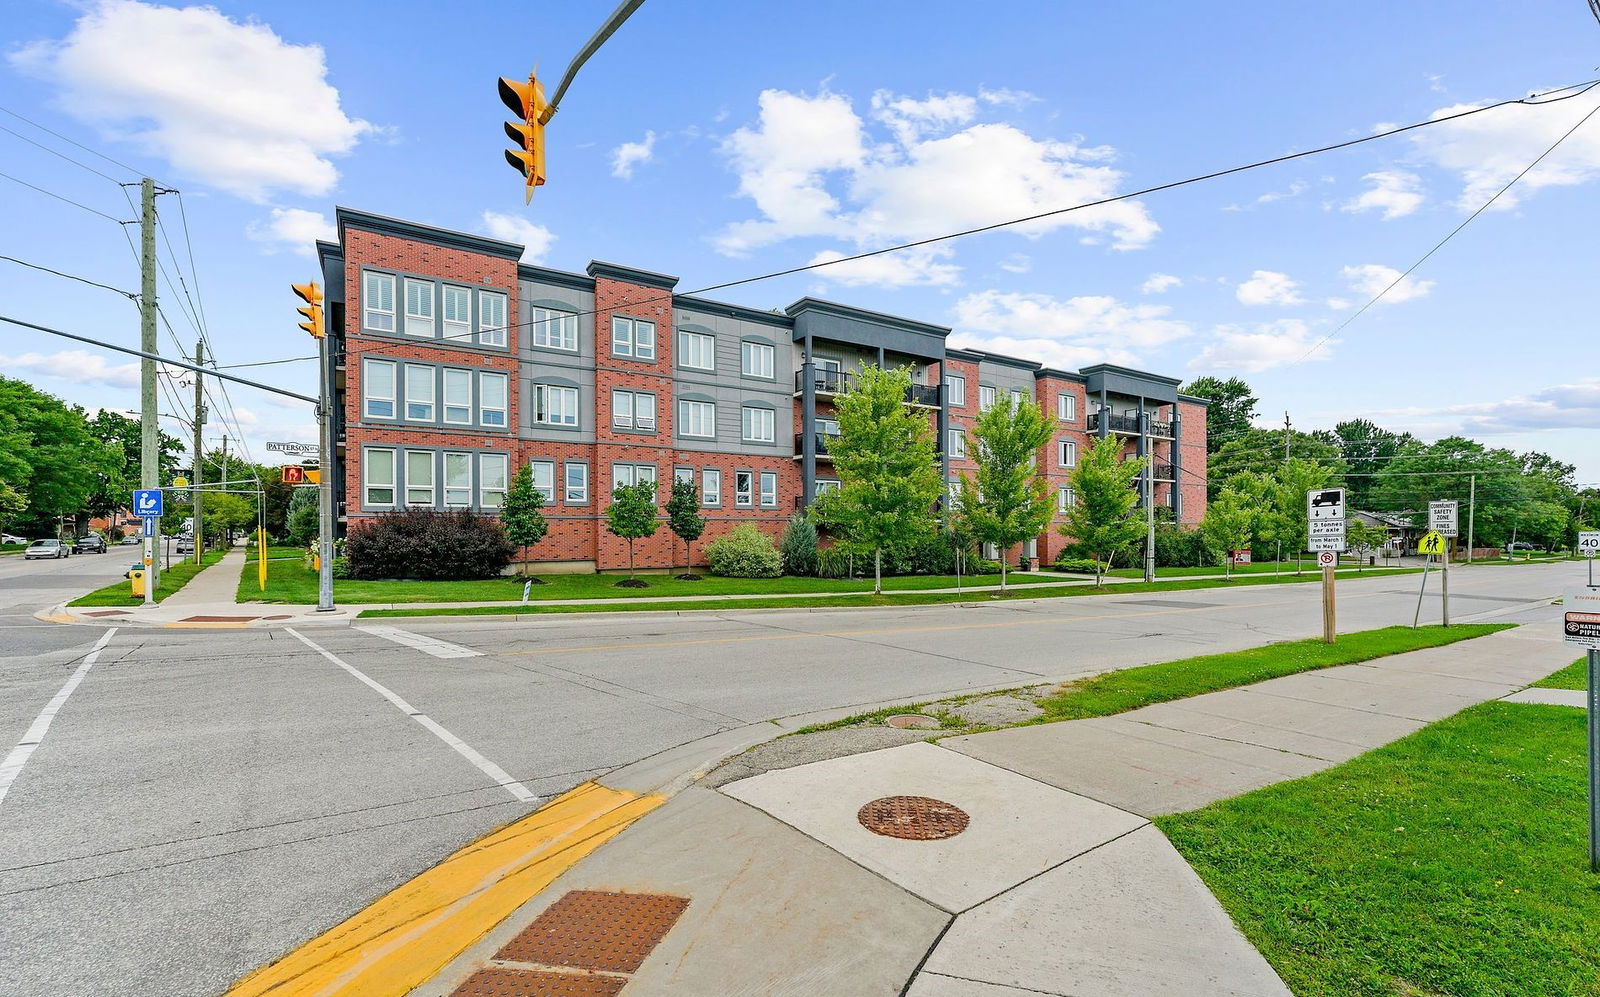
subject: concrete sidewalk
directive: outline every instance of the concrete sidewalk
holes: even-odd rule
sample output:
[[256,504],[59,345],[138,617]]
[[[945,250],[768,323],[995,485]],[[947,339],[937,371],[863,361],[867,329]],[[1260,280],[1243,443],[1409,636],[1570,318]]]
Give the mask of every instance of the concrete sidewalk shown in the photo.
[[[514,983],[520,974],[543,974],[549,986],[607,979],[598,993],[701,995],[810,994],[933,997],[1213,997],[1289,997],[1289,991],[1149,819],[1325,769],[1476,703],[1506,696],[1568,663],[1573,653],[1554,634],[1526,627],[1460,643],[1274,680],[1100,719],[1031,726],[896,747],[775,770],[713,789],[698,783],[676,795],[525,904],[412,996],[447,997],[482,970]],[[625,899],[636,893],[688,902],[640,947],[627,976],[605,976],[581,930],[567,938],[561,917],[572,897]],[[525,955],[528,937],[565,939],[559,965]],[[887,821],[871,821],[869,804],[908,796],[933,804],[896,803]]]

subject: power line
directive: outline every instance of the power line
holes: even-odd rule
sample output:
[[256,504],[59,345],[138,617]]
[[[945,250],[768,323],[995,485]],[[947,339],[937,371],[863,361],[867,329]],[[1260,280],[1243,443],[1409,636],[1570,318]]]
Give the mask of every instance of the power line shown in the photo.
[[0,177],[14,182],[108,220],[120,226],[128,223],[77,201],[5,173],[0,172]]
[[112,182],[117,183],[117,179],[78,160],[64,154],[22,134],[4,125],[0,125],[0,130],[10,134],[19,139],[65,161]]
[[222,370],[255,367],[300,362],[315,361],[320,358],[316,356],[308,356],[306,357],[297,357],[274,360],[242,363],[225,365],[218,365],[217,369]]
[[95,149],[47,127],[7,107],[0,106],[0,111],[15,118],[123,169],[136,176],[146,176],[148,172],[119,161]]
[[136,302],[138,298],[137,294],[79,276],[61,271],[8,256],[0,255],[0,259],[57,276],[115,292]]

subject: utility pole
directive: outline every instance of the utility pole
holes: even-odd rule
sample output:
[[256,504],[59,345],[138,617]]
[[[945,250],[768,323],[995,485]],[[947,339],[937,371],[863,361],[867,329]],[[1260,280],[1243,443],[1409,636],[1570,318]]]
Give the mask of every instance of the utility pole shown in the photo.
[[1469,479],[1469,517],[1467,551],[1467,560],[1470,564],[1473,559],[1475,509],[1475,487],[1476,475],[1472,474]]
[[1141,428],[1146,434],[1146,465],[1144,471],[1144,498],[1147,523],[1147,532],[1144,562],[1144,582],[1155,582],[1155,522],[1153,498],[1153,465],[1154,457],[1153,448],[1150,444],[1148,434],[1150,418],[1147,413],[1144,417],[1144,424]]
[[1286,465],[1291,458],[1290,446],[1291,424],[1289,413],[1286,409],[1285,416],[1285,452],[1284,461]]
[[[192,507],[195,529],[194,536],[198,538],[203,535],[199,524],[203,524],[203,479],[202,434],[205,421],[205,412],[202,376],[196,371],[194,391],[193,456],[192,483],[194,489]],[[195,354],[195,366],[200,367],[204,366],[203,341],[197,340]],[[196,565],[202,564],[202,544],[197,540],[193,546],[192,556]]]
[[[140,339],[142,352],[147,355],[141,362],[141,489],[160,488],[160,458],[155,354],[157,354],[156,239],[155,181],[147,177],[141,182],[141,248]],[[154,537],[145,539],[145,574],[144,601],[147,606],[154,603],[154,591],[160,579],[159,546],[162,542],[160,525],[158,520]]]
[[[223,433],[221,451],[221,462],[219,470],[218,481],[222,483],[230,482],[231,478],[228,460],[228,435]],[[231,546],[231,527],[224,527],[224,538]]]

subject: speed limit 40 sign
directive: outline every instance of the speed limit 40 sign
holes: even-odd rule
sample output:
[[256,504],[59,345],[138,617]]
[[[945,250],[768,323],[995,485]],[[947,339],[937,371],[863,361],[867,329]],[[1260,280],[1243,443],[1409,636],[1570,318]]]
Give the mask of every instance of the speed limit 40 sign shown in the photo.
[[1577,548],[1579,553],[1585,557],[1594,558],[1600,555],[1600,531],[1585,531],[1579,533]]

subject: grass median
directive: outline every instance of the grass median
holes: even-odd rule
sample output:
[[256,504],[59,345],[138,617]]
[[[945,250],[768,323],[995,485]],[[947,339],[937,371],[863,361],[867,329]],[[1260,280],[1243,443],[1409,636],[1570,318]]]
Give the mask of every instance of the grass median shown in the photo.
[[[204,554],[202,565],[195,565],[191,559],[175,563],[162,571],[155,592],[155,598],[157,602],[179,590],[203,569],[221,560],[227,552],[213,551]],[[67,605],[75,607],[128,607],[142,604],[143,598],[132,595],[131,581],[123,579],[72,601]]]
[[[303,559],[305,555],[305,549],[297,546],[281,545],[268,545],[267,550],[267,560]],[[247,562],[252,563],[258,560],[259,548],[256,543],[251,542],[244,547]]]
[[1569,707],[1487,702],[1335,768],[1156,822],[1298,997],[1593,997],[1600,992],[1600,887],[1587,866],[1584,713]]
[[1534,684],[1535,687],[1545,688],[1587,690],[1587,657],[1580,657],[1571,664]]
[[[1320,577],[1320,570],[1316,564],[1315,558],[1311,556],[1298,564],[1292,560],[1277,562],[1257,562],[1233,566],[1232,575],[1285,574],[1301,573]],[[1158,567],[1156,573],[1158,578],[1174,578],[1217,575],[1224,575],[1227,571],[1226,566],[1206,566],[1202,567]],[[1399,566],[1381,563],[1368,567],[1364,562],[1344,561],[1337,567],[1341,578],[1347,572],[1360,574],[1365,571],[1395,571]],[[1143,568],[1114,568],[1107,572],[1108,577],[1131,578],[1143,578]]]

